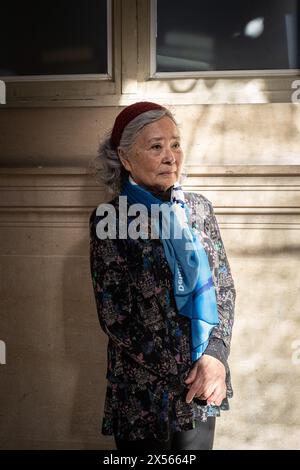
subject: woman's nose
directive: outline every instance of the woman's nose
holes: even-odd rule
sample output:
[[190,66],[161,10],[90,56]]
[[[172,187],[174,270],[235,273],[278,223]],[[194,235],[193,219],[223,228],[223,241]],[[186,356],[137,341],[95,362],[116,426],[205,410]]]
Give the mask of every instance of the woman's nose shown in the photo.
[[163,162],[166,163],[174,163],[176,159],[175,158],[173,154],[172,150],[167,148],[164,153]]

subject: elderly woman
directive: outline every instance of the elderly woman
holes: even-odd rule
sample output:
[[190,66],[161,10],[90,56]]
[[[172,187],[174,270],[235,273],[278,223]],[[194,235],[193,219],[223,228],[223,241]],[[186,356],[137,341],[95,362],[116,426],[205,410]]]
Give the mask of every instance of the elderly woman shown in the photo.
[[171,112],[159,104],[148,102],[139,102],[125,108],[116,118],[112,131],[100,146],[99,155],[102,165],[100,176],[105,185],[117,195],[107,204],[100,204],[90,215],[90,262],[92,279],[100,325],[108,337],[107,364],[107,387],[102,428],[103,435],[114,435],[117,449],[131,450],[193,450],[212,449],[216,417],[229,408],[228,399],[233,395],[228,364],[236,294],[229,264],[211,202],[201,194],[183,191],[180,185],[183,157],[179,129]]

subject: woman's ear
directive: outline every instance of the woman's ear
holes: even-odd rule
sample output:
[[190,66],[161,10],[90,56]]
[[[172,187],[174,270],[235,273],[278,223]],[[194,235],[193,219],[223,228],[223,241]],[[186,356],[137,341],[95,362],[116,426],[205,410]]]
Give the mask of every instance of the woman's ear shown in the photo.
[[129,173],[131,169],[129,160],[126,157],[125,151],[122,148],[118,147],[117,151],[119,159],[124,167]]

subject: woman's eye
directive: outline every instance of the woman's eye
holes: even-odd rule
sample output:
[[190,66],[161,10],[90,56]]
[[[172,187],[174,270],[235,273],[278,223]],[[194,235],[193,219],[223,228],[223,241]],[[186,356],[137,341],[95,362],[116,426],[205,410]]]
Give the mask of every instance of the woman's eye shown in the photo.
[[180,144],[181,143],[177,142],[173,144],[173,148],[177,148],[176,149],[180,148]]
[[[162,149],[162,145],[160,144],[155,144],[151,146],[151,149],[155,149],[154,150],[158,151]],[[177,149],[181,148],[180,147],[180,143],[179,142],[175,142],[177,143],[172,144],[172,148]]]

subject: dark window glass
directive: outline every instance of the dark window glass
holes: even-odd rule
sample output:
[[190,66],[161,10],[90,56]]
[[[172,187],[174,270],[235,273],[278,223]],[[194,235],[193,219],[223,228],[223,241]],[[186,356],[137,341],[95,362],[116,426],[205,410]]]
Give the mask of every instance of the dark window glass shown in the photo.
[[27,0],[18,2],[14,1],[1,2],[0,53],[0,76],[23,75],[88,74],[107,73],[107,0],[93,0],[72,2],[67,0],[35,1]]
[[295,0],[163,0],[157,0],[157,46],[156,55],[158,72],[229,70],[290,69],[299,68],[299,37],[297,33],[299,23],[297,13],[299,1]]

